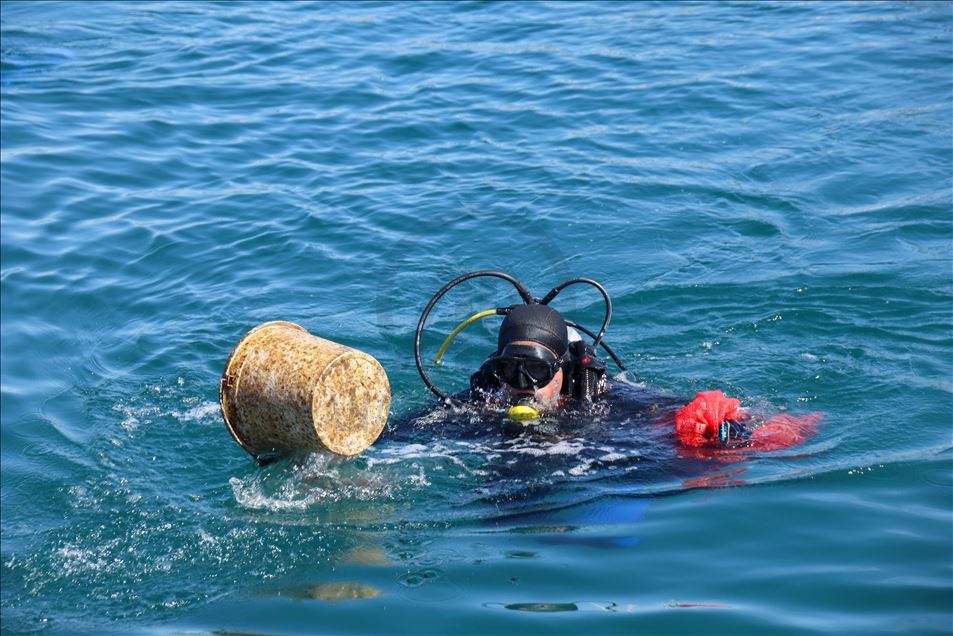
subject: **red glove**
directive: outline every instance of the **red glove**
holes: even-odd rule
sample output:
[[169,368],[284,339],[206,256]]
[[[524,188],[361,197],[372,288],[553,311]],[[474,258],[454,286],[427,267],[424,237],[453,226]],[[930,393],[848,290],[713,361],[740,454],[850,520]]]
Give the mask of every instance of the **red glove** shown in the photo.
[[726,397],[723,391],[713,391],[699,392],[691,403],[679,409],[676,415],[676,432],[681,442],[687,446],[698,447],[718,444],[720,424],[726,420],[739,420],[744,418],[748,415],[740,410],[741,404],[739,400]]

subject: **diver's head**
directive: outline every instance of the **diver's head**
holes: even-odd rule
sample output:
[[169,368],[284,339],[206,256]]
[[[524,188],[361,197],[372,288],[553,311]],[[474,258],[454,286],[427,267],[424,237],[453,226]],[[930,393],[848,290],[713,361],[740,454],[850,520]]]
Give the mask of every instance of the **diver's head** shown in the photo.
[[497,351],[493,358],[493,371],[503,387],[506,395],[512,403],[529,398],[543,408],[556,408],[563,382],[563,368],[568,350],[568,331],[563,317],[555,310],[545,305],[512,305],[500,328]]
[[498,339],[497,355],[501,354],[507,345],[519,341],[527,341],[547,347],[558,358],[562,358],[568,350],[569,339],[568,330],[564,319],[559,312],[546,305],[536,304],[518,304],[510,307],[501,324]]

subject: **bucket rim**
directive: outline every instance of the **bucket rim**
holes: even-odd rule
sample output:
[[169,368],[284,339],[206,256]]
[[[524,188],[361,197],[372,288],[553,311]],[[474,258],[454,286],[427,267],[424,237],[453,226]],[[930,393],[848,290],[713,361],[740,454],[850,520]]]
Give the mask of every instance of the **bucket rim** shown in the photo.
[[231,420],[231,403],[234,397],[229,389],[234,387],[230,379],[238,377],[232,372],[232,365],[237,355],[244,347],[252,336],[267,328],[276,327],[285,327],[292,328],[309,333],[304,327],[290,321],[274,320],[259,324],[246,332],[232,350],[227,359],[220,381],[219,400],[223,419],[227,429],[235,441],[250,455],[257,460],[258,453],[253,452],[239,436]]

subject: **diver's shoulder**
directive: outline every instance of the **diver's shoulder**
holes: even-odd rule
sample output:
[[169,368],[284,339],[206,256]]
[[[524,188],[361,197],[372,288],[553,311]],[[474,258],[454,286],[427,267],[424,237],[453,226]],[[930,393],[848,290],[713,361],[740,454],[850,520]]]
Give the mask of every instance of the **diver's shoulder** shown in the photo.
[[686,403],[685,397],[659,387],[650,385],[640,381],[634,381],[619,376],[608,379],[608,386],[603,399],[609,402],[629,407],[650,408],[654,410],[674,410]]

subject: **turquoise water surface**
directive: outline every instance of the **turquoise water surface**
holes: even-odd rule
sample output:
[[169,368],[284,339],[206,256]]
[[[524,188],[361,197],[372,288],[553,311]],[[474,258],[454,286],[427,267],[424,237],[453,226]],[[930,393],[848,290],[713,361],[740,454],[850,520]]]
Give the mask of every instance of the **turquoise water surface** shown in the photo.
[[[505,634],[950,634],[953,626],[953,5],[947,2],[811,3],[2,3],[2,268],[2,629],[4,633]],[[376,446],[353,460],[307,453],[261,468],[230,438],[220,418],[216,389],[227,355],[244,332],[265,320],[285,319],[376,356],[388,371],[393,389],[392,423],[435,405],[413,366],[413,334],[421,309],[442,283],[469,270],[508,270],[540,295],[565,278],[588,275],[606,285],[616,305],[607,340],[630,365],[617,388],[687,395],[718,388],[765,412],[824,413],[821,430],[802,447],[730,460],[688,458],[643,418],[618,408],[550,437],[513,437],[475,416],[470,436],[437,411],[400,435],[393,423]],[[475,311],[517,300],[504,284],[478,282],[450,293],[424,342],[429,360],[452,326]],[[496,341],[490,319],[464,331],[433,378],[457,390]],[[603,311],[598,294],[573,287],[554,304],[574,320],[596,327]]]

